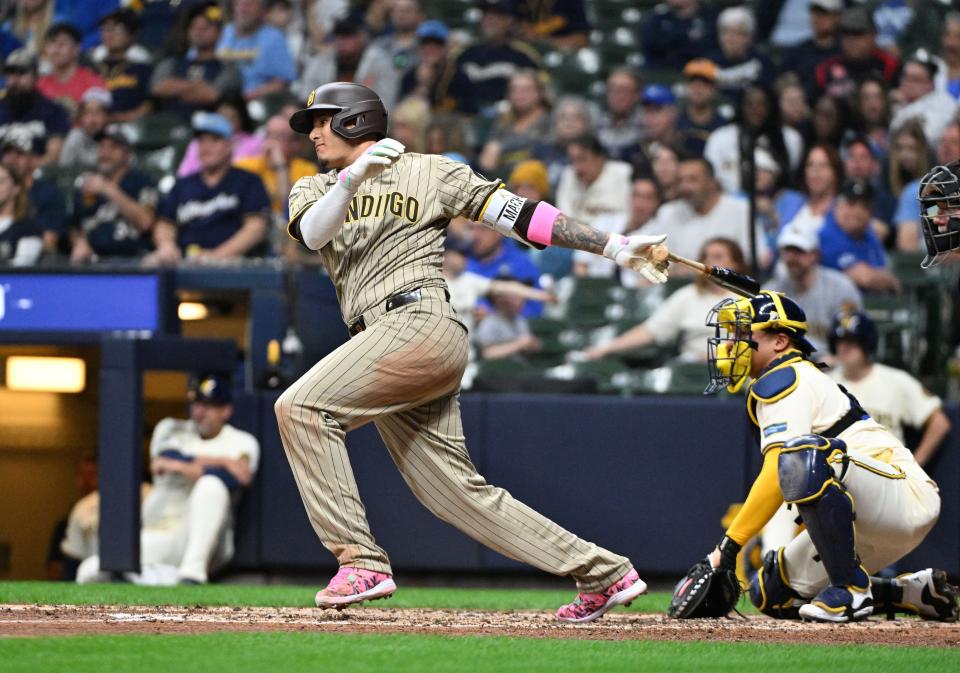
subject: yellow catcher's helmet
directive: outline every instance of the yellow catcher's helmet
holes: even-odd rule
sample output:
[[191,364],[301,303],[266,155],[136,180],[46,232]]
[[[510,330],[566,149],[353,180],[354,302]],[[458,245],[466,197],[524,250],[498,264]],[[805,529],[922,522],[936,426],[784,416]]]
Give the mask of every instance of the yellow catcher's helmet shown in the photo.
[[756,343],[752,338],[752,332],[757,330],[786,333],[796,348],[807,355],[816,350],[805,337],[808,328],[805,313],[796,302],[782,294],[770,291],[763,291],[753,298],[725,299],[714,306],[707,316],[706,325],[715,329],[715,336],[708,338],[708,365],[710,373],[710,383],[703,393],[713,394],[725,387],[731,392],[738,392],[749,377],[752,353],[756,348]]

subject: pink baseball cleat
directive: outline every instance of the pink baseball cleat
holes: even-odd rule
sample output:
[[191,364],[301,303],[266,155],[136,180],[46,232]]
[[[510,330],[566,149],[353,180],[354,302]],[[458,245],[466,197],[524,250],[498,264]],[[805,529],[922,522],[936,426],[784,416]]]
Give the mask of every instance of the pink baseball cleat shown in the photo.
[[598,593],[579,593],[575,601],[559,608],[556,614],[557,618],[563,621],[575,623],[584,623],[593,621],[601,617],[610,609],[619,605],[629,606],[634,599],[646,592],[648,586],[640,578],[635,569],[631,568],[623,578],[608,588]]
[[316,606],[320,608],[333,608],[341,610],[351,605],[368,600],[374,600],[388,597],[395,592],[396,586],[392,577],[387,574],[358,568],[346,567],[341,567],[337,573],[328,584],[326,588],[317,593],[315,599]]

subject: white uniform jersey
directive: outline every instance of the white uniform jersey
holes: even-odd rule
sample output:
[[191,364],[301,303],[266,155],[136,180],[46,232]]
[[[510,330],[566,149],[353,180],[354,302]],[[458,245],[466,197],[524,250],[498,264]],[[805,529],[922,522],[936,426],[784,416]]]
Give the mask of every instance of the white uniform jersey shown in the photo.
[[830,374],[832,379],[841,384],[856,397],[867,412],[899,439],[903,443],[903,425],[921,429],[933,413],[942,407],[942,401],[937,396],[925,389],[918,380],[905,371],[877,363],[872,365],[869,373],[863,378],[857,381],[852,381],[845,378],[840,368],[834,369]]

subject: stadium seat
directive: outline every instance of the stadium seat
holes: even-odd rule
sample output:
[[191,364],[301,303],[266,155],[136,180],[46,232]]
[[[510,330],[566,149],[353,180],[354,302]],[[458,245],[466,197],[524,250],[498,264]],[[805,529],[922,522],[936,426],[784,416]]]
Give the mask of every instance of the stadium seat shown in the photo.
[[127,124],[130,132],[133,145],[136,150],[153,150],[165,148],[175,142],[188,141],[192,133],[180,116],[170,113],[156,113]]

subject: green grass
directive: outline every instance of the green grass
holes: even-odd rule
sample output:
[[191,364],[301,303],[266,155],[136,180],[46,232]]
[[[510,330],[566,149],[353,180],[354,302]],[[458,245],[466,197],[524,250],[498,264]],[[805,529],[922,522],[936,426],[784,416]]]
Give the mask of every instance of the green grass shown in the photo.
[[[259,586],[215,584],[201,586],[143,587],[125,584],[81,585],[52,582],[1,582],[0,587],[0,604],[42,604],[212,606],[308,607],[313,605],[313,597],[317,587],[303,586]],[[575,597],[575,590],[497,589],[415,588],[401,586],[391,600],[372,604],[385,607],[490,610],[553,610]],[[662,592],[653,592],[636,601],[630,609],[642,612],[664,612],[670,603],[670,595]]]
[[777,645],[746,643],[724,643],[629,641],[616,642],[443,636],[274,633],[231,633],[190,636],[111,636],[0,640],[0,658],[4,672],[96,673],[134,671],[138,673],[184,673],[221,670],[237,673],[332,671],[339,673],[411,673],[495,671],[502,673],[556,673],[563,671],[616,673],[666,671],[673,673],[731,672],[782,670],[791,673],[838,671],[846,673],[881,673],[888,671],[919,673],[939,673],[960,668],[960,652],[919,648]]

